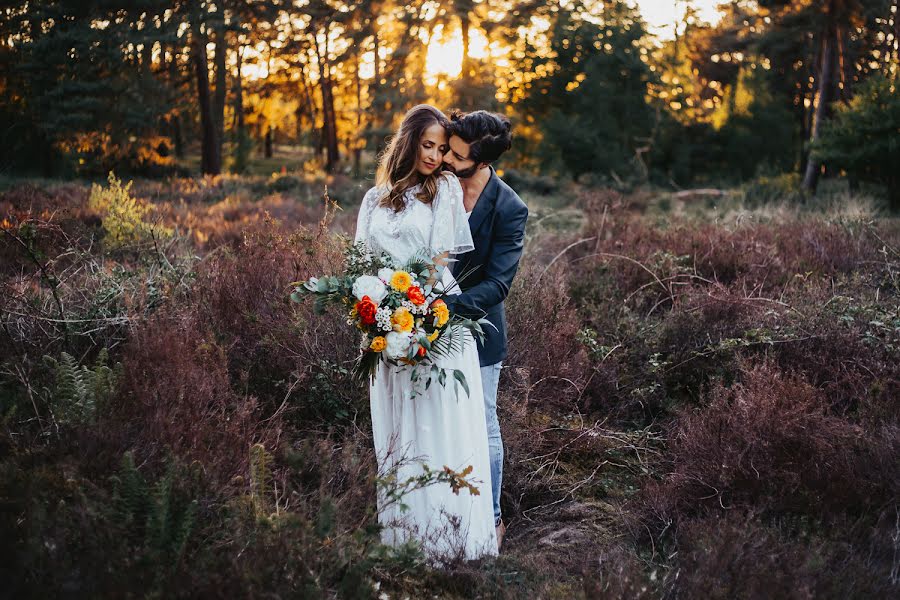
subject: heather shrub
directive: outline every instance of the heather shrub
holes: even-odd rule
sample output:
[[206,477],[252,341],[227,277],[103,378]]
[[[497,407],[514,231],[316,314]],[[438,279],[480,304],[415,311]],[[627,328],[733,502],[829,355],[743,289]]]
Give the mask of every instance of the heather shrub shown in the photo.
[[660,597],[660,585],[663,580],[660,569],[654,569],[648,574],[639,558],[622,546],[615,546],[610,549],[593,554],[584,557],[584,598],[603,598],[613,600],[636,600]]
[[302,230],[287,237],[272,226],[265,226],[249,234],[235,251],[218,253],[199,270],[193,297],[195,310],[204,315],[215,337],[226,349],[230,376],[251,394],[277,403],[289,405],[289,413],[299,419],[333,424],[354,419],[364,411],[364,390],[351,382],[351,366],[358,352],[356,337],[337,310],[322,316],[314,315],[312,305],[298,305],[289,301],[290,283],[317,275],[338,272],[342,264],[342,246],[340,242],[314,231]]
[[274,177],[269,183],[268,186],[271,191],[278,192],[286,192],[301,185],[301,180],[295,176],[289,175],[282,175],[278,177]]
[[683,292],[677,308],[661,319],[656,346],[664,360],[662,382],[667,394],[682,401],[697,402],[700,394],[714,377],[727,382],[734,380],[737,370],[737,353],[745,348],[771,340],[778,333],[765,327],[772,320],[766,313],[768,306],[763,303],[748,301],[733,289],[720,285],[711,285],[703,289],[698,288]]
[[782,327],[781,337],[792,341],[775,345],[768,352],[782,368],[800,372],[813,385],[822,391],[831,410],[848,418],[871,424],[900,422],[900,414],[896,400],[900,376],[900,364],[896,359],[900,331],[896,307],[891,306],[890,295],[876,302],[871,289],[863,286],[841,290],[848,295],[833,295],[830,289],[824,295],[809,289],[803,310],[804,316]]
[[823,394],[800,377],[782,372],[769,361],[752,367],[743,366],[741,381],[730,388],[718,383],[709,390],[706,407],[681,414],[673,426],[670,436],[671,470],[660,483],[648,486],[646,503],[662,522],[677,521],[691,515],[751,506],[778,513],[807,514],[821,519],[842,513],[860,515],[879,506],[897,493],[897,481],[878,456],[897,452],[897,443],[881,439],[831,412]]
[[527,405],[531,394],[552,398],[561,407],[567,409],[580,397],[587,371],[586,355],[577,340],[580,322],[578,314],[568,295],[564,270],[559,268],[546,270],[540,265],[524,260],[507,301],[509,359],[504,364],[504,372],[510,374],[504,387],[516,389],[515,395]]
[[505,169],[502,175],[505,182],[520,193],[525,192],[531,192],[538,195],[545,196],[556,193],[560,188],[558,180],[552,177],[544,175],[534,175],[526,171],[521,171],[514,169]]
[[[13,596],[130,596],[136,592],[165,597],[249,596],[372,597],[380,596],[591,597],[887,597],[895,564],[898,430],[900,273],[897,222],[844,210],[821,214],[776,203],[711,218],[696,201],[689,216],[677,206],[661,215],[658,190],[588,190],[567,207],[562,193],[532,208],[525,256],[507,302],[510,348],[500,385],[499,410],[506,451],[502,508],[510,531],[499,559],[430,568],[415,547],[382,548],[375,512],[376,489],[387,481],[377,470],[368,421],[367,390],[348,377],[358,342],[339,311],[315,316],[311,305],[290,303],[291,282],[341,270],[343,240],[334,234],[353,231],[358,200],[369,183],[340,176],[324,179],[300,172],[281,177],[217,177],[136,182],[128,191],[177,234],[143,252],[102,253],[102,225],[83,185],[18,185],[3,194],[0,257],[0,500],[0,536],[11,541],[0,553]],[[324,184],[344,210],[321,198]]]
[[215,481],[224,482],[247,468],[246,445],[255,441],[270,443],[279,435],[280,423],[277,416],[265,422],[258,412],[258,399],[232,387],[228,372],[226,349],[217,343],[211,331],[194,317],[160,318],[149,321],[135,332],[123,352],[124,375],[118,400],[104,427],[122,451],[132,449],[137,460],[159,464],[169,453],[186,462],[198,461]]
[[[0,359],[27,356],[23,364],[32,370],[36,359],[43,355],[56,356],[63,350],[72,355],[95,354],[104,347],[111,348],[120,344],[127,338],[130,328],[157,311],[171,297],[179,296],[190,286],[195,258],[177,244],[135,261],[111,260],[92,254],[80,239],[72,239],[53,223],[27,221],[7,236],[22,251],[16,261],[30,265],[0,282],[0,305],[5,343],[0,348]],[[69,244],[51,253],[50,248],[55,242],[47,238],[58,234]]]
[[680,528],[677,558],[672,572],[667,578],[667,595],[673,597],[723,599],[728,598],[791,599],[834,598],[892,598],[890,578],[881,557],[876,558],[855,546],[854,540],[838,535],[833,538],[803,533],[799,536],[776,526],[766,526],[756,514],[740,511],[733,511],[686,523]]

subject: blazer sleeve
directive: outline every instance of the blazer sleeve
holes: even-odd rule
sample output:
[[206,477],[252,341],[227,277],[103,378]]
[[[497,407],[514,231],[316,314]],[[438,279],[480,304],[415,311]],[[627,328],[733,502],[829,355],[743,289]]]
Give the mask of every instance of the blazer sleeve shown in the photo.
[[528,215],[528,208],[519,200],[507,211],[497,216],[493,234],[493,242],[491,254],[483,266],[484,272],[483,280],[460,294],[448,297],[449,308],[458,314],[471,318],[482,318],[494,307],[504,301],[507,296],[514,277],[517,271],[524,246],[525,227]]

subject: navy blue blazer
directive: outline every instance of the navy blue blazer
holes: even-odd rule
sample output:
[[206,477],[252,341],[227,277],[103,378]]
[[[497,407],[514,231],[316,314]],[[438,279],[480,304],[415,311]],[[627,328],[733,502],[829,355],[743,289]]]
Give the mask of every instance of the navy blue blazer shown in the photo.
[[491,176],[468,219],[473,240],[474,250],[456,257],[457,261],[452,264],[452,272],[459,282],[462,293],[447,299],[450,309],[459,314],[475,319],[485,317],[497,328],[484,325],[485,341],[477,345],[481,366],[493,365],[507,358],[507,329],[504,303],[517,270],[524,245],[525,227],[528,214],[528,208],[519,197],[496,173],[491,166]]

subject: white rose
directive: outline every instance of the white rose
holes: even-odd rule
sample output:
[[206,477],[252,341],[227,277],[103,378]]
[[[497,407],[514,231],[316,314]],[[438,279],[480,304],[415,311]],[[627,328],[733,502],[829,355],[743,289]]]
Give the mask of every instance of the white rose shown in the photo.
[[411,338],[409,334],[397,332],[391,332],[386,335],[386,346],[383,353],[390,359],[396,359],[406,357],[411,343]]
[[362,300],[364,296],[368,296],[377,306],[382,301],[387,294],[387,290],[385,285],[379,278],[369,275],[363,275],[356,279],[353,285],[352,291],[354,295],[358,300]]
[[390,282],[395,270],[391,269],[386,267],[379,270],[377,274],[379,279],[383,282],[386,283]]

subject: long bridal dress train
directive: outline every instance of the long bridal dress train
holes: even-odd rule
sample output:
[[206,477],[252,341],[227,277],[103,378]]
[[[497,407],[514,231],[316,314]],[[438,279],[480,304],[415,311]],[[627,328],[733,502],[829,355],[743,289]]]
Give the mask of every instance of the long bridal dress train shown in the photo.
[[[446,466],[457,471],[473,466],[469,478],[479,490],[477,495],[464,488],[455,495],[448,484],[438,483],[404,494],[401,503],[391,502],[379,493],[378,504],[383,543],[395,546],[414,540],[419,542],[428,557],[437,561],[458,558],[471,559],[498,553],[492,505],[489,454],[480,369],[475,341],[467,331],[464,351],[449,357],[437,359],[438,365],[448,369],[460,369],[465,375],[469,390],[468,396],[461,387],[456,395],[453,378],[449,377],[445,387],[434,381],[425,391],[423,382],[412,383],[409,368],[400,368],[381,363],[369,391],[374,441],[380,475],[396,470],[397,482],[423,475],[423,463],[436,472]],[[405,209],[398,213],[377,205],[384,190],[373,187],[365,196],[358,216],[356,242],[365,241],[374,252],[386,252],[400,265],[428,247],[437,255],[446,251],[452,255],[470,251],[473,247],[463,202],[462,188],[454,175],[445,174],[440,177],[437,194],[430,206],[414,197],[421,187],[416,186],[405,192]],[[455,287],[450,268],[443,269],[442,283],[452,294]]]

